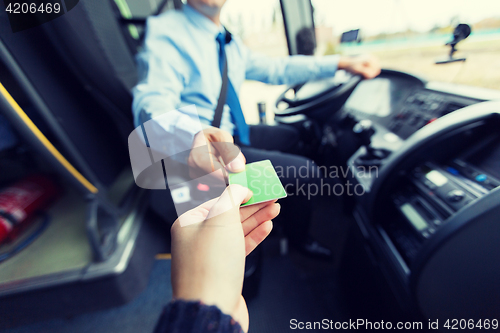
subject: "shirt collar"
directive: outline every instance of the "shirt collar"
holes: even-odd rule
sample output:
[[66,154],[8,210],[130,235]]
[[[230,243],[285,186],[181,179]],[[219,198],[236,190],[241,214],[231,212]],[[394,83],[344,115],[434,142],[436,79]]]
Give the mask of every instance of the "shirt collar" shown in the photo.
[[209,33],[214,36],[214,40],[220,32],[225,32],[225,28],[222,25],[218,26],[208,18],[188,4],[183,5],[183,10],[187,18],[195,25],[199,28]]

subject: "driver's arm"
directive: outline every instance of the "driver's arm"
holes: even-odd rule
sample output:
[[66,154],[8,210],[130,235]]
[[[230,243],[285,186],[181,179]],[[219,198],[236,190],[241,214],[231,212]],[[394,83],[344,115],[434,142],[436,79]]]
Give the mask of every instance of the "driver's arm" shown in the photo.
[[181,94],[189,78],[190,69],[175,41],[163,33],[164,27],[163,22],[157,17],[153,17],[147,20],[147,31],[143,50],[136,56],[139,78],[139,82],[133,90],[133,110],[135,126],[144,125],[150,146],[161,147],[165,156],[171,156],[180,158],[182,162],[187,163],[179,153],[189,150],[196,134],[203,129],[198,116],[199,108],[192,106],[181,108]]
[[[190,167],[190,172],[193,177],[199,177],[220,168],[218,157],[222,157],[228,170],[235,172],[245,170],[245,159],[233,142],[233,138],[231,134],[221,129],[212,127],[202,123],[199,117],[210,115],[213,111],[198,105],[183,106],[181,100],[181,94],[189,82],[192,69],[181,44],[169,34],[164,34],[165,24],[161,17],[156,16],[148,19],[147,24],[147,31],[143,50],[137,55],[137,62],[140,81],[133,90],[133,106],[134,122],[136,126],[143,125],[149,145],[156,152],[156,158],[163,157],[169,157]],[[210,154],[204,149],[193,149],[202,146],[210,146]],[[217,176],[223,179],[222,172]]]
[[354,74],[358,74],[368,79],[376,77],[380,72],[380,66],[377,58],[369,55],[363,55],[355,57],[348,57],[337,55],[329,55],[320,57],[299,55],[277,58],[271,58],[251,51],[245,47],[246,79],[258,81],[271,84],[282,84],[291,85],[303,83],[312,80],[325,78],[334,76],[338,69],[344,69]]
[[338,68],[340,56],[336,55],[331,55],[323,57],[304,56],[300,55],[280,58],[271,58],[248,50],[246,57],[246,79],[259,81],[270,84],[280,85],[284,84],[289,85],[294,85],[316,79],[320,79],[334,76]]

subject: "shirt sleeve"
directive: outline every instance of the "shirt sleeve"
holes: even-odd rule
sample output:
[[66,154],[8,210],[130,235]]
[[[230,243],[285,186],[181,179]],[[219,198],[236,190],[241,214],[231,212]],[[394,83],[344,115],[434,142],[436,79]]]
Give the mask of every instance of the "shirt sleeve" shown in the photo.
[[331,55],[319,57],[312,56],[296,55],[287,57],[275,58],[271,58],[251,51],[245,46],[246,79],[259,81],[265,83],[279,85],[283,84],[292,85],[303,83],[311,80],[325,78],[334,76],[337,70],[340,55]]
[[[177,109],[181,106],[181,94],[189,78],[190,67],[182,55],[182,51],[171,38],[165,34],[162,25],[161,17],[151,17],[147,23],[147,31],[143,50],[136,56],[139,78],[139,82],[133,90],[133,112],[135,125],[139,126],[149,122],[149,126],[144,126],[149,144],[161,147],[166,156],[172,156],[191,148],[194,135],[202,129],[196,107],[192,107],[189,112],[181,112]],[[151,121],[155,123],[153,127]]]
[[208,306],[198,302],[189,302],[178,300],[171,303],[165,307],[158,322],[154,332],[157,333],[178,332],[189,333],[243,333],[241,326],[230,316],[223,313],[215,306]]

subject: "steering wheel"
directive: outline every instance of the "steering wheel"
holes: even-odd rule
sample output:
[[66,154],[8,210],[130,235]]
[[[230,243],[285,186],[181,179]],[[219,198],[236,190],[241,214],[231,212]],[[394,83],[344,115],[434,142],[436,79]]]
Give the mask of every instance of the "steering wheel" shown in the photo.
[[357,85],[361,82],[362,78],[360,75],[353,75],[340,69],[334,77],[316,80],[288,87],[279,97],[276,102],[275,116],[280,117],[286,117],[301,114],[310,115],[325,105],[329,105],[329,110],[336,110],[340,109]]

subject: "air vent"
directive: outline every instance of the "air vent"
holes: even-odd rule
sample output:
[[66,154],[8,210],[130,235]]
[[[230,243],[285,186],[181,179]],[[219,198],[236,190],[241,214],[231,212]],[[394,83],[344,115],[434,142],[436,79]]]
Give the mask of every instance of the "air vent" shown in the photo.
[[454,111],[462,108],[466,106],[466,105],[461,104],[454,102],[449,102],[444,108],[441,113],[441,116],[443,116],[450,113]]

